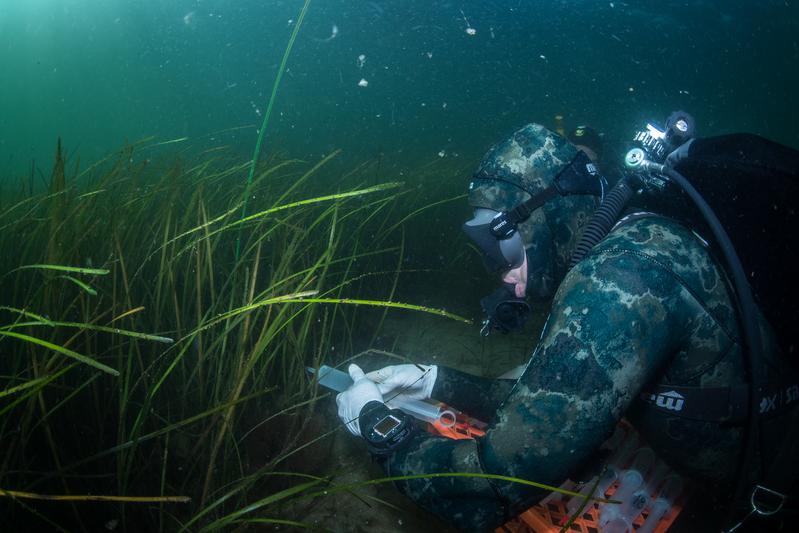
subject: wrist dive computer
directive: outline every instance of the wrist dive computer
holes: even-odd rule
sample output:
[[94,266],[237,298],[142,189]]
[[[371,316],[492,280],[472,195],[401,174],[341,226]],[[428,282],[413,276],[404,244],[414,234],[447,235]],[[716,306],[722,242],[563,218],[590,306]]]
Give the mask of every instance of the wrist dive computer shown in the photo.
[[360,418],[361,433],[368,445],[371,453],[378,455],[387,455],[406,444],[417,428],[410,417],[398,409],[390,409],[381,402],[371,401],[362,408]]

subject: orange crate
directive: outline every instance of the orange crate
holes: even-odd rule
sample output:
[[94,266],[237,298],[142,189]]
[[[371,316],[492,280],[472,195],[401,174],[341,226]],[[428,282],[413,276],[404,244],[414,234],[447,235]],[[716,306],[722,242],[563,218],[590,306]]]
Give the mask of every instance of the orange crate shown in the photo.
[[[539,504],[532,507],[514,519],[496,529],[494,533],[558,533],[570,519],[567,502],[572,497],[558,493],[552,493]],[[618,425],[616,434],[602,446],[618,453],[611,461],[618,470],[628,467],[631,459],[639,449],[646,446],[636,431],[624,419]],[[592,501],[586,504],[580,516],[573,521],[567,531],[578,533],[601,533],[600,518],[600,504]],[[681,492],[674,500],[670,508],[661,518],[652,533],[665,533],[680,513],[689,491],[684,484]],[[634,531],[642,526],[651,511],[651,506],[657,494],[650,494],[650,502],[632,523]],[[620,484],[617,479],[605,492],[606,497],[611,498]],[[583,485],[575,486],[574,482],[568,481],[561,486],[577,493]],[[661,480],[665,479],[674,472],[661,463],[665,471],[661,473]],[[659,462],[655,457],[655,463]]]
[[[534,506],[529,509],[516,518],[496,529],[494,533],[558,533],[568,521],[570,517],[567,513],[566,504],[562,501],[554,499],[545,503]],[[578,533],[601,533],[599,504],[589,502],[583,510],[582,514],[572,522],[567,531]],[[682,510],[682,505],[687,491],[683,490],[679,500],[672,505],[670,509],[661,519],[652,533],[666,533]],[[633,521],[633,528],[638,529],[644,522],[649,514],[649,507]],[[611,496],[616,487],[613,486],[609,492]]]

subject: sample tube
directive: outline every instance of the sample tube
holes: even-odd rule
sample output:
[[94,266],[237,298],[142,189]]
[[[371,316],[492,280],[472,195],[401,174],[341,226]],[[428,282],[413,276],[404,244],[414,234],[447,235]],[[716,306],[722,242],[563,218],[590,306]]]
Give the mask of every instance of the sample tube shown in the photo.
[[337,392],[342,392],[348,389],[353,383],[353,381],[348,373],[342,371],[325,365],[321,365],[317,373],[314,368],[308,367],[306,371],[317,376],[318,383]]
[[570,516],[575,513],[582,504],[586,497],[591,497],[591,490],[593,487],[596,480],[596,476],[583,485],[579,492],[581,497],[576,496],[572,496],[566,506],[567,514]]
[[[619,500],[621,504],[604,504],[601,509],[600,514],[600,525],[604,527],[617,518],[624,518],[624,514],[629,514],[631,507],[631,501],[634,493],[640,489],[644,484],[645,477],[655,460],[655,456],[650,447],[641,448],[637,451],[629,468],[621,474],[619,485],[613,496],[613,500]],[[632,523],[632,520],[628,520],[628,525]]]
[[643,477],[639,471],[630,469],[623,472],[620,478],[619,486],[613,495],[613,499],[622,502],[618,504],[610,503],[603,504],[600,511],[600,526],[603,528],[612,521],[621,517],[622,508],[632,496],[632,494],[643,484]]
[[619,515],[626,520],[628,524],[632,524],[635,520],[643,511],[650,501],[650,496],[644,488],[633,493],[630,498],[623,502],[620,506]]
[[426,422],[433,423],[439,422],[443,427],[453,427],[456,421],[456,416],[454,412],[448,409],[444,409],[440,406],[425,401],[408,398],[400,394],[386,403],[389,407],[399,409],[409,415]]
[[[594,495],[598,497],[604,497],[607,490],[617,478],[618,474],[617,470],[613,467],[608,467],[601,475],[598,483]],[[580,506],[583,502],[584,498],[574,496],[569,501],[566,507],[567,513],[571,516]],[[591,496],[590,492],[597,478],[593,478],[583,486],[579,493],[584,497]]]
[[655,529],[661,520],[670,510],[673,503],[679,496],[682,490],[683,485],[682,478],[676,474],[665,479],[658,495],[655,499],[649,515],[640,528],[637,533],[652,533]]
[[648,447],[642,447],[636,452],[631,465],[630,464],[629,470],[634,470],[640,473],[643,480],[654,464],[655,460],[655,455],[652,449]]
[[[539,501],[539,505],[543,506],[552,501],[563,501],[566,495],[559,492],[553,492],[555,491],[549,493],[546,497]],[[569,479],[567,479],[558,487],[565,490],[574,491],[577,484]]]
[[656,463],[653,467],[646,482],[646,489],[649,495],[653,495],[663,480],[670,471],[670,469],[668,465],[662,461],[656,461]]
[[608,466],[605,470],[600,479],[599,483],[597,487],[597,494],[603,497],[612,484],[615,482],[618,477],[618,470],[612,466]]
[[604,525],[600,530],[604,533],[629,533],[631,530],[631,524],[624,518],[619,516],[614,518]]

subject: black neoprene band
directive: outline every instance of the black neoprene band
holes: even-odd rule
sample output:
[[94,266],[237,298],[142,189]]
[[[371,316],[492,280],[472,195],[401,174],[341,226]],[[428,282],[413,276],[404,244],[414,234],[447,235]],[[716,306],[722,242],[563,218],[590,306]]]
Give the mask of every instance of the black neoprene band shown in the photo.
[[558,189],[553,185],[551,185],[539,193],[533,196],[517,206],[508,213],[508,218],[514,225],[524,221],[537,209],[559,194]]

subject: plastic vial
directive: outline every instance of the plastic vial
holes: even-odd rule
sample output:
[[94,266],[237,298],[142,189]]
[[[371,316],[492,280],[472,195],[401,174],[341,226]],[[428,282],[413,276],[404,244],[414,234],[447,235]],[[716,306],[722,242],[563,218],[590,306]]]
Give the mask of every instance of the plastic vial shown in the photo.
[[604,533],[627,533],[631,531],[631,524],[627,520],[622,517],[616,517],[603,526],[601,530]]
[[661,498],[656,498],[651,508],[649,515],[642,525],[637,531],[637,533],[652,533],[655,529],[664,515],[670,510],[671,504],[667,501]]
[[612,466],[608,466],[603,473],[599,481],[597,488],[597,494],[600,496],[604,496],[611,485],[615,482],[618,477],[618,470]]
[[[565,501],[566,495],[553,491],[548,494],[545,498],[539,501],[539,505],[543,506],[552,501],[558,501],[562,502]],[[568,479],[561,484],[559,488],[572,491],[578,485],[569,479]]]
[[631,465],[630,464],[629,470],[634,470],[639,472],[644,479],[654,464],[655,460],[655,455],[652,449],[648,447],[643,447],[636,452]]
[[650,494],[644,489],[635,492],[619,506],[620,508],[618,512],[621,517],[625,519],[627,523],[632,524],[649,504],[650,500]]
[[657,461],[650,474],[646,484],[646,489],[649,495],[653,495],[663,480],[670,471],[670,467],[662,461]]
[[626,471],[621,475],[619,485],[613,496],[613,500],[619,500],[622,504],[613,504],[607,503],[603,505],[600,514],[600,526],[604,527],[615,519],[621,517],[622,508],[626,505],[631,498],[634,492],[642,486],[644,479],[643,475],[637,470],[631,469]]
[[637,531],[637,533],[652,533],[655,529],[663,517],[670,511],[672,504],[681,493],[683,485],[682,477],[675,475],[666,478],[658,495],[653,504],[649,515],[643,524]]
[[[618,474],[614,467],[609,467],[602,473],[593,496],[599,497],[603,497],[608,489],[617,478]],[[584,498],[574,496],[569,501],[566,507],[568,515],[571,516],[582,505]],[[590,492],[596,482],[596,477],[594,477],[583,486],[579,493],[584,497],[591,496]],[[586,506],[590,505],[590,501]]]

